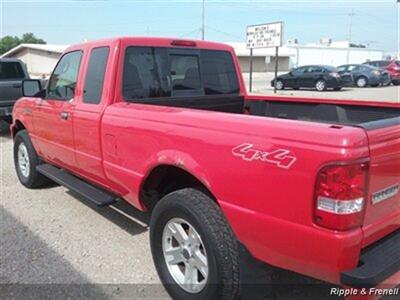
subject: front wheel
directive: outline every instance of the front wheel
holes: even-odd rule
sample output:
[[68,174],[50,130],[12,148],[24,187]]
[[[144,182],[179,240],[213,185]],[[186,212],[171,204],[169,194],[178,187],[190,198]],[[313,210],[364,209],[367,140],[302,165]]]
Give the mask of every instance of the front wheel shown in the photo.
[[400,79],[399,81],[395,80],[393,80],[392,83],[395,87],[396,86],[400,85]]
[[210,197],[195,189],[187,188],[167,194],[155,207],[152,216],[150,226],[150,240],[153,259],[160,278],[166,289],[173,299],[238,299],[240,283],[239,278],[239,258],[237,241],[227,221],[217,205]]
[[27,131],[25,130],[20,130],[16,135],[14,141],[14,162],[17,175],[20,182],[25,186],[29,188],[35,188],[43,186],[51,182],[48,178],[45,177],[36,170],[36,166],[41,162],[34,148]]
[[283,81],[278,79],[275,84],[276,84],[276,89],[278,90],[282,90],[284,89],[284,85]]

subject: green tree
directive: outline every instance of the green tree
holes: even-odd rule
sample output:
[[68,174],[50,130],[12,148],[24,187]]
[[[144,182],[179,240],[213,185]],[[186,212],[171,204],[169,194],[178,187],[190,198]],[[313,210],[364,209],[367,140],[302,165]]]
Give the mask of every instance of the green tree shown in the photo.
[[0,39],[0,55],[19,45],[20,44],[24,43],[39,44],[47,44],[45,43],[47,42],[40,38],[38,38],[32,33],[27,33],[23,34],[21,38],[20,38],[16,36],[6,36]]

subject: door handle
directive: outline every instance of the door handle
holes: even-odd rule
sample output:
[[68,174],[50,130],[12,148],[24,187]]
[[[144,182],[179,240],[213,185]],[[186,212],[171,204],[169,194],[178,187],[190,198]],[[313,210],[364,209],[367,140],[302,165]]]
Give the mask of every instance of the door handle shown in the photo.
[[15,88],[21,88],[22,86],[22,84],[20,83],[16,83],[18,84],[13,84],[12,87]]
[[69,114],[69,113],[64,111],[60,113],[60,115],[61,119],[66,120],[68,120]]

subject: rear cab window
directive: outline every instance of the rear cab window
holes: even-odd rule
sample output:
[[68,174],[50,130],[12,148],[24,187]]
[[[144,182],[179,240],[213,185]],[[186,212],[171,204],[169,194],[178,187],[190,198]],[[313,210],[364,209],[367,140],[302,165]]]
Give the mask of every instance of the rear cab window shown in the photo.
[[163,99],[162,105],[168,105],[168,99],[202,97],[222,95],[239,95],[239,85],[235,67],[231,53],[229,51],[217,50],[193,49],[183,49],[156,47],[127,46],[125,53],[123,70],[122,89],[123,98],[127,101],[151,103],[157,104],[157,100]]
[[89,55],[89,61],[86,74],[85,79],[83,94],[83,102],[90,104],[99,104],[101,100],[103,88],[105,74],[110,50],[108,46],[98,47],[92,49]]

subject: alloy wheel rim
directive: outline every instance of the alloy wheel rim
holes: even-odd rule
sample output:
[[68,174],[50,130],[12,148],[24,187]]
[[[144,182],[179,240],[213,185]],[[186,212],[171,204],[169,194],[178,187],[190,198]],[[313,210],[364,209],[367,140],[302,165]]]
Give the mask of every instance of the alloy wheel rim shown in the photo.
[[366,84],[366,80],[363,78],[359,78],[357,82],[359,87],[364,87]]
[[276,88],[279,90],[281,90],[283,86],[283,83],[281,81],[277,81],[276,84]]
[[17,153],[18,159],[18,163],[19,169],[22,175],[26,178],[29,176],[30,170],[30,163],[29,158],[28,151],[24,143],[21,143],[18,147],[18,155]]
[[162,238],[162,244],[163,254],[169,273],[178,285],[187,292],[192,294],[201,292],[204,288],[207,282],[209,273],[207,253],[200,235],[192,225],[187,221],[181,218],[172,218],[164,227]]
[[317,90],[322,91],[325,87],[325,83],[322,81],[318,81],[316,85]]

